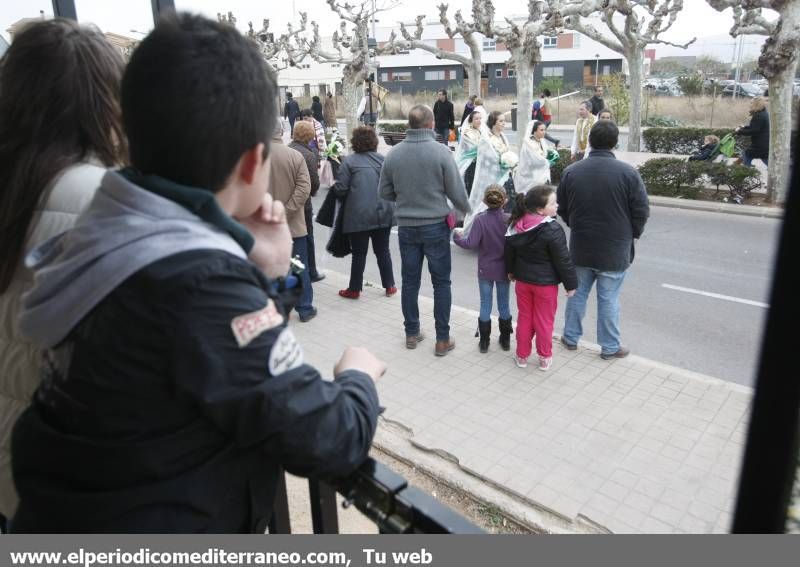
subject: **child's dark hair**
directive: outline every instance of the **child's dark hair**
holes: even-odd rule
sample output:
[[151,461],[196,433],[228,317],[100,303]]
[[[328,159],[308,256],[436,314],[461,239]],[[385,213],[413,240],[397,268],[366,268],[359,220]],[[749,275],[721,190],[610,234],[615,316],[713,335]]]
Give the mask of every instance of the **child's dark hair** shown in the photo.
[[526,214],[531,213],[535,213],[537,209],[546,207],[551,194],[554,193],[554,187],[547,185],[538,185],[524,193],[517,193],[515,202],[508,225],[512,226],[522,218]]
[[313,117],[313,113],[312,109],[308,108],[304,109],[302,109],[300,114],[301,118],[312,117]]
[[263,59],[256,45],[231,26],[191,14],[171,14],[160,19],[155,28],[137,47],[128,63],[122,83],[122,115],[129,142],[131,164],[143,174],[157,175],[181,184],[216,192],[222,189],[241,156],[261,142],[266,154],[274,128],[277,88],[275,76]]
[[498,209],[504,205],[506,198],[506,193],[503,187],[497,184],[492,184],[487,187],[484,196],[484,202],[490,210]]

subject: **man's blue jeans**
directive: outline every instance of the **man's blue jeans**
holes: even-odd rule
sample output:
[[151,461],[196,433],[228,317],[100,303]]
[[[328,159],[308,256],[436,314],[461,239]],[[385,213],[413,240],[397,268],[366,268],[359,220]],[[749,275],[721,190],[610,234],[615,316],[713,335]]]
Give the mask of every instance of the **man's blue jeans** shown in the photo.
[[302,273],[301,278],[303,289],[300,299],[295,308],[298,313],[302,316],[309,314],[313,308],[313,293],[312,284],[308,267],[308,242],[307,237],[294,238],[292,256],[299,256],[300,261],[307,267]]
[[491,319],[493,296],[493,287],[496,286],[497,292],[497,300],[499,319],[510,319],[511,315],[509,305],[510,281],[500,282],[483,279],[479,279],[480,309],[479,320],[485,322]]
[[421,278],[423,259],[427,259],[429,270],[434,291],[434,313],[437,341],[449,340],[449,320],[452,300],[451,293],[451,254],[449,238],[449,229],[445,221],[421,226],[402,226],[398,229],[402,279],[401,302],[406,336],[416,336],[420,331],[418,300]]
[[753,159],[760,159],[766,165],[768,165],[768,158],[753,158],[749,149],[744,151],[744,154],[742,158],[742,164],[746,166],[751,166]]
[[563,337],[570,344],[576,345],[583,334],[582,321],[585,315],[588,297],[596,280],[597,283],[597,301],[598,305],[597,322],[597,340],[603,354],[612,354],[617,352],[620,347],[619,317],[620,311],[619,297],[626,271],[614,272],[605,272],[586,267],[576,266],[578,281],[578,287],[574,296],[568,299],[565,312],[565,324]]

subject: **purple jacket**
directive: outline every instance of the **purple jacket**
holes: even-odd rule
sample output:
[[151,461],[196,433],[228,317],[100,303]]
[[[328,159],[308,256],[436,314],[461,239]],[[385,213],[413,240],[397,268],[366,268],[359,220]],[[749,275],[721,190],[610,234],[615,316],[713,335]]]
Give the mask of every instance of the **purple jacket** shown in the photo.
[[468,236],[464,239],[454,234],[454,242],[459,246],[466,249],[479,249],[478,264],[478,275],[479,279],[495,281],[508,281],[504,258],[505,236],[508,225],[508,216],[500,208],[483,212],[476,216],[470,229]]

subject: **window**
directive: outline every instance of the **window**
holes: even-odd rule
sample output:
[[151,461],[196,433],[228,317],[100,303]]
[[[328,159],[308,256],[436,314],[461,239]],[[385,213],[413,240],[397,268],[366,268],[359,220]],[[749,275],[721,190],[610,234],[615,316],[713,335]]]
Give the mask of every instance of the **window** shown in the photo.
[[611,65],[609,64],[604,64],[602,67],[602,74],[605,75],[610,75],[611,73]]
[[388,82],[389,80],[389,76],[388,72],[382,72],[381,75],[381,82]]
[[555,36],[551,37],[544,37],[543,40],[543,47],[546,48],[556,48],[557,46],[557,38],[558,37]]
[[311,85],[309,84],[304,84],[303,87],[304,96],[307,97],[311,96]]
[[495,70],[495,78],[502,78],[502,69],[499,68]]
[[496,49],[496,41],[492,39],[484,39],[483,42],[483,50],[486,51],[495,51]]
[[437,71],[425,71],[425,81],[442,81],[447,79],[446,75],[447,71],[441,70]]
[[343,84],[340,82],[336,82],[334,86],[335,94],[337,96],[342,96],[343,94]]
[[542,77],[564,77],[564,66],[547,66],[542,68]]
[[394,81],[401,82],[408,82],[412,81],[412,76],[411,72],[394,72],[393,77]]
[[508,69],[508,75],[507,73],[508,78],[516,78],[516,70],[514,69]]

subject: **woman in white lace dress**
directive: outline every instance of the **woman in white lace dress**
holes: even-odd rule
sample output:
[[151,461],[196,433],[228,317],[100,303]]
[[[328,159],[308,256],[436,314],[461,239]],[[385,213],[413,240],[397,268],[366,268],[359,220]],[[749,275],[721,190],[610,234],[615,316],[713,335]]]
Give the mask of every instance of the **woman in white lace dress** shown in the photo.
[[546,126],[544,122],[534,120],[532,130],[532,135],[523,140],[520,152],[520,160],[514,176],[514,182],[516,190],[523,193],[537,185],[550,183],[550,161],[548,161],[548,155],[551,149],[549,143],[545,140]]
[[482,125],[483,127],[483,115],[478,111],[472,111],[467,118],[466,127],[462,130],[460,139],[456,151],[455,158],[461,175],[464,180],[465,185],[468,195],[471,194],[471,188],[473,183],[477,158],[478,146],[483,136]]

